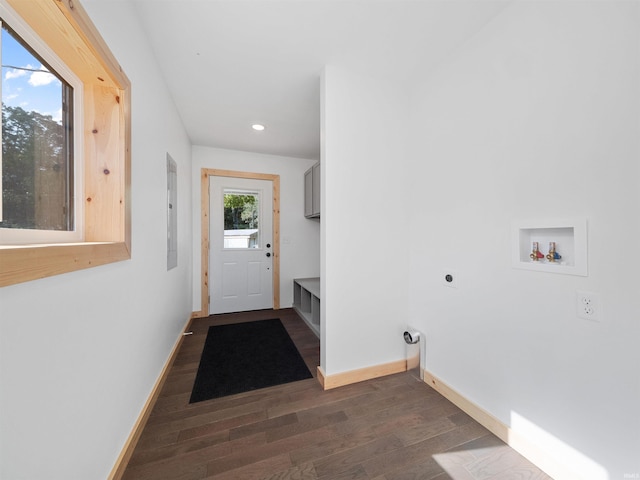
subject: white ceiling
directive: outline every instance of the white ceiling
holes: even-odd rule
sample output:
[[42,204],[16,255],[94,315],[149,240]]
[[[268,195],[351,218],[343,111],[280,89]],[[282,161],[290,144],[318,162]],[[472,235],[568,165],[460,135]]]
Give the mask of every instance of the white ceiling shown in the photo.
[[[319,80],[324,64],[344,64],[370,75],[387,76],[403,82],[425,74],[504,9],[510,0],[131,0],[135,6],[181,117],[193,144],[293,157],[320,159],[320,107]],[[252,123],[263,123],[267,130],[258,133],[250,128]]]

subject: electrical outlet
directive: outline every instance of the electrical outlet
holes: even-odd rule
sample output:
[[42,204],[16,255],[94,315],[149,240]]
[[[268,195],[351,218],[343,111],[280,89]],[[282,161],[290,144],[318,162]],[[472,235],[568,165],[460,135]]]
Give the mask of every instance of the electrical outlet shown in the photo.
[[601,316],[599,299],[597,294],[591,292],[577,291],[576,294],[576,311],[579,318],[596,321],[600,319]]

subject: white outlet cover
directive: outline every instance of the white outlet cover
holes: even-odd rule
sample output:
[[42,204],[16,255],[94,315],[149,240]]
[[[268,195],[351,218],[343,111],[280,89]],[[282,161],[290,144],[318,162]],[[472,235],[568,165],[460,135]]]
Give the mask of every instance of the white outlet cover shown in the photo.
[[602,317],[601,304],[599,297],[596,293],[583,291],[576,291],[576,315],[580,318],[593,321],[601,321]]
[[459,275],[457,271],[452,269],[444,269],[441,274],[441,281],[443,285],[452,288],[458,288],[460,282]]

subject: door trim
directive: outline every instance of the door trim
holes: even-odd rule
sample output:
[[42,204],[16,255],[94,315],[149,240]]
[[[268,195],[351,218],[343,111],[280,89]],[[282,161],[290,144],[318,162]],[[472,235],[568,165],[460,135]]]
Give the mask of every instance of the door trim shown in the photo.
[[272,221],[273,246],[272,250],[273,262],[272,276],[273,288],[273,309],[277,311],[280,307],[280,226],[280,175],[202,168],[201,173],[201,311],[193,313],[192,317],[207,317],[209,313],[209,257],[210,199],[209,182],[211,176],[265,180],[272,181],[273,206]]

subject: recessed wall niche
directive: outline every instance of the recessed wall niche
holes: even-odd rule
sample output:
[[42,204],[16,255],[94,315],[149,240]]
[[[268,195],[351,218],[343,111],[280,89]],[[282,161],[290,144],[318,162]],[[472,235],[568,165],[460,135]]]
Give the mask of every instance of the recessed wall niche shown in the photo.
[[[554,273],[587,276],[587,219],[552,219],[550,220],[521,220],[512,222],[512,263],[515,268]],[[555,242],[556,252],[561,258],[551,261],[548,257],[551,242]],[[534,251],[534,241],[538,244],[541,257],[537,260],[533,260],[531,256]]]

